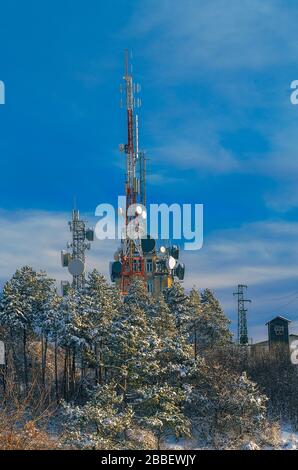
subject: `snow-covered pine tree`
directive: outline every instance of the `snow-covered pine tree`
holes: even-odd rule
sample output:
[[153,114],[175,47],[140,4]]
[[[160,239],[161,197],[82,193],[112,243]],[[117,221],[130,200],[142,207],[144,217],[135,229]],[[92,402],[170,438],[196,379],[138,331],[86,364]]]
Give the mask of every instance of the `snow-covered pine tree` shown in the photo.
[[160,385],[155,385],[145,386],[141,391],[139,404],[136,407],[136,413],[142,426],[151,430],[156,437],[157,445],[157,449],[160,451],[161,441],[168,436],[174,436],[177,438],[190,435],[190,421],[187,419],[182,410],[182,404],[186,396],[181,389],[172,386],[166,383]]
[[[100,274],[97,270],[93,270],[87,277],[83,300],[83,312],[86,317],[88,324],[88,334],[90,343],[92,346],[92,352],[95,371],[95,379],[101,383],[104,383],[105,373],[104,365],[107,360],[107,341],[113,318],[116,316],[121,303],[119,292],[114,287],[110,286],[104,276]],[[91,354],[88,361],[92,361]]]
[[50,331],[46,325],[46,321],[48,318],[48,304],[52,298],[56,295],[55,280],[47,276],[46,272],[42,271],[37,273],[37,291],[35,307],[34,312],[33,324],[34,332],[41,337],[41,378],[43,386],[45,386],[45,379],[47,358],[48,342],[48,336]]
[[151,316],[153,328],[157,337],[155,349],[155,359],[158,364],[158,373],[155,378],[155,383],[163,384],[164,381],[177,387],[181,386],[183,376],[186,375],[188,368],[192,366],[192,349],[187,334],[181,334],[181,330],[177,328],[175,319],[164,299],[162,294],[156,301],[153,308],[153,312]]
[[63,313],[61,307],[62,297],[58,295],[57,290],[52,290],[47,300],[44,308],[45,314],[43,321],[43,329],[44,333],[50,342],[54,343],[54,362],[55,392],[57,404],[60,399],[59,383],[58,372],[58,347],[60,339],[64,337],[65,327],[64,318]]
[[205,442],[216,448],[225,448],[231,446],[239,446],[243,440],[253,438],[261,440],[267,427],[266,414],[267,397],[258,390],[257,385],[248,379],[246,373],[238,374],[220,364],[210,363],[204,358],[199,356],[185,382],[185,388],[187,392],[186,411],[192,420],[196,434]]
[[136,305],[143,310],[145,314],[148,314],[151,310],[154,301],[152,297],[148,292],[146,285],[143,279],[135,278],[131,284],[128,292],[124,299],[124,303],[128,305]]
[[65,439],[67,444],[74,445],[79,448],[99,450],[102,449],[125,449],[129,448],[129,443],[127,439],[128,430],[132,427],[133,416],[133,412],[130,406],[123,402],[123,396],[117,393],[117,386],[111,382],[110,384],[98,385],[92,393],[89,399],[85,405],[81,406],[64,405],[65,419]]
[[23,366],[23,381],[27,390],[29,381],[28,370],[28,358],[27,347],[28,339],[31,335],[32,337],[39,296],[38,279],[37,273],[29,266],[24,266],[16,272],[8,282],[4,286],[1,304],[1,324],[8,328],[10,332],[11,345],[14,349],[14,357],[17,361],[17,356],[14,345],[18,343],[18,337],[21,337],[22,344]]
[[194,357],[196,360],[198,353],[198,340],[200,332],[200,328],[202,312],[202,306],[200,293],[194,288],[192,288],[189,295],[190,318],[189,323],[188,331],[191,343],[193,344],[193,351]]
[[[60,306],[60,314],[63,318],[64,325],[64,329],[59,340],[59,344],[63,347],[65,352],[64,361],[64,375],[63,379],[64,389],[64,396],[67,400],[74,391],[75,387],[76,371],[76,362],[82,358],[82,351],[89,348],[88,336],[86,332],[88,329],[88,325],[86,321],[85,315],[82,314],[82,296],[83,294],[72,289],[69,289],[67,295],[63,297]],[[84,365],[82,364],[81,369],[83,375]]]
[[[116,380],[125,396],[125,400],[133,400],[138,394],[139,387],[148,380],[157,372],[157,365],[155,359],[155,349],[157,341],[156,335],[151,323],[148,318],[150,314],[150,310],[148,306],[146,307],[146,301],[142,302],[142,309],[137,300],[139,291],[135,288],[137,284],[140,291],[140,298],[146,299],[145,286],[141,283],[133,283],[132,289],[120,307],[119,312],[113,319],[111,329],[108,340],[109,356],[109,363],[108,367],[110,376]],[[148,309],[145,314],[144,308]]]
[[199,351],[202,351],[211,348],[221,347],[229,345],[232,341],[232,336],[229,327],[230,322],[224,313],[219,302],[215,297],[212,291],[206,288],[201,295],[202,311],[201,315],[198,316],[197,327],[197,342]]
[[178,282],[174,282],[172,286],[169,288],[164,289],[164,297],[167,304],[169,308],[175,319],[176,325],[180,332],[184,333],[188,330],[191,317],[191,312],[190,308],[189,299],[187,295],[184,290],[183,286]]

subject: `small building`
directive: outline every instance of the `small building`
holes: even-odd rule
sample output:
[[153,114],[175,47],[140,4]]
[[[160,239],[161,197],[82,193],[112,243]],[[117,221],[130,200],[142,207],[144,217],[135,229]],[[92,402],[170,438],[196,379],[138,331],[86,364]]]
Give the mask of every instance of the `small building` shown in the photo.
[[251,345],[251,353],[260,355],[258,354],[266,353],[275,348],[279,346],[285,346],[289,351],[293,342],[298,340],[298,335],[294,334],[289,334],[289,325],[291,321],[284,317],[280,316],[276,316],[271,320],[266,323],[266,325],[268,328],[268,339]]
[[268,326],[269,349],[275,346],[280,345],[285,345],[289,347],[289,324],[291,321],[281,316],[277,316],[271,320],[266,323],[266,326]]

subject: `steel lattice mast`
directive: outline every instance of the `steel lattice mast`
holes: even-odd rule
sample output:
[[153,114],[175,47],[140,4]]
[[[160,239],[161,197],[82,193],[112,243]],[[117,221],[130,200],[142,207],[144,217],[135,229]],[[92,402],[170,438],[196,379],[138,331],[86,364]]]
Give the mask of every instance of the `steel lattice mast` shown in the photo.
[[[68,267],[68,271],[72,276],[72,288],[76,290],[80,290],[84,287],[85,281],[85,264],[86,258],[85,256],[86,250],[89,250],[91,246],[90,242],[94,240],[94,230],[90,228],[86,228],[85,220],[80,219],[79,211],[75,208],[72,211],[72,219],[68,222],[70,230],[72,234],[72,242],[67,244],[68,251],[61,251],[61,261],[63,267]],[[66,294],[69,286],[68,281],[62,281],[61,285],[63,294]]]
[[125,74],[123,78],[125,82],[126,112],[127,126],[127,144],[121,146],[121,150],[124,150],[126,155],[126,178],[125,191],[126,197],[125,220],[125,232],[122,240],[121,269],[121,292],[126,293],[133,276],[139,276],[145,278],[144,261],[141,245],[141,237],[132,239],[131,235],[133,230],[136,234],[139,228],[138,221],[137,204],[146,204],[145,180],[146,176],[145,169],[145,157],[143,152],[139,152],[138,145],[138,117],[135,113],[135,107],[139,105],[139,99],[136,100],[134,94],[139,91],[139,86],[134,83],[132,75],[129,69],[129,61],[128,52],[126,49],[125,58]]
[[[79,212],[76,208],[72,212],[72,219],[69,223],[70,230],[72,234],[72,242],[69,246],[72,250],[71,256],[73,260],[80,260],[85,267],[85,251],[90,248],[90,243],[86,243],[86,233],[85,222],[79,218]],[[85,280],[85,275],[83,271],[81,274],[73,274],[73,278],[72,287],[75,289],[80,289],[84,286]]]
[[245,303],[247,302],[251,303],[251,300],[247,299],[244,298],[244,290],[247,289],[247,285],[243,285],[239,283],[237,292],[233,293],[233,295],[238,297],[238,327],[237,336],[238,344],[245,345],[249,344],[248,343],[248,339],[247,318],[247,310],[245,307]]

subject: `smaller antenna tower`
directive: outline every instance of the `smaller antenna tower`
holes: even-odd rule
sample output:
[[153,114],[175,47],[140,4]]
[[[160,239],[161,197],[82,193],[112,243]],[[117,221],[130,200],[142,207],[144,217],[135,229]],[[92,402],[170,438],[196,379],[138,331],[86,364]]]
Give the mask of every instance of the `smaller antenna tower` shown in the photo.
[[245,299],[244,296],[244,290],[248,289],[247,288],[247,285],[240,284],[239,283],[237,292],[233,293],[233,295],[238,297],[238,329],[237,336],[238,344],[243,345],[247,345],[248,343],[248,339],[247,318],[247,310],[245,307],[245,303],[247,302],[251,303],[251,299]]
[[[72,220],[68,222],[70,230],[72,234],[72,242],[67,244],[67,251],[61,251],[61,261],[63,267],[68,267],[68,272],[73,276],[72,286],[74,289],[79,290],[83,288],[85,283],[85,252],[91,248],[91,244],[90,242],[94,240],[94,230],[90,228],[86,229],[85,221],[80,219],[79,211],[75,207],[72,211]],[[62,293],[65,294],[69,286],[69,282],[62,281]]]

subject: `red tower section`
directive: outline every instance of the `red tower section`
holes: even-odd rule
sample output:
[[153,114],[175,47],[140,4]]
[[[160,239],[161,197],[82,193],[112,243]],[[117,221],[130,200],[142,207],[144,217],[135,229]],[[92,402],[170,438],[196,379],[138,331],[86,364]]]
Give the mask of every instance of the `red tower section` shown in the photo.
[[139,231],[138,212],[138,204],[142,204],[140,196],[140,178],[138,172],[139,165],[138,138],[138,118],[135,114],[135,107],[137,102],[134,95],[139,86],[134,85],[132,74],[129,68],[129,62],[128,51],[126,51],[125,58],[125,74],[123,78],[125,82],[126,113],[127,119],[127,144],[123,146],[126,157],[126,178],[125,191],[126,197],[125,220],[125,228],[122,241],[120,258],[121,262],[120,288],[122,293],[126,294],[133,277],[141,277],[145,279],[144,258],[142,253],[141,240]]

